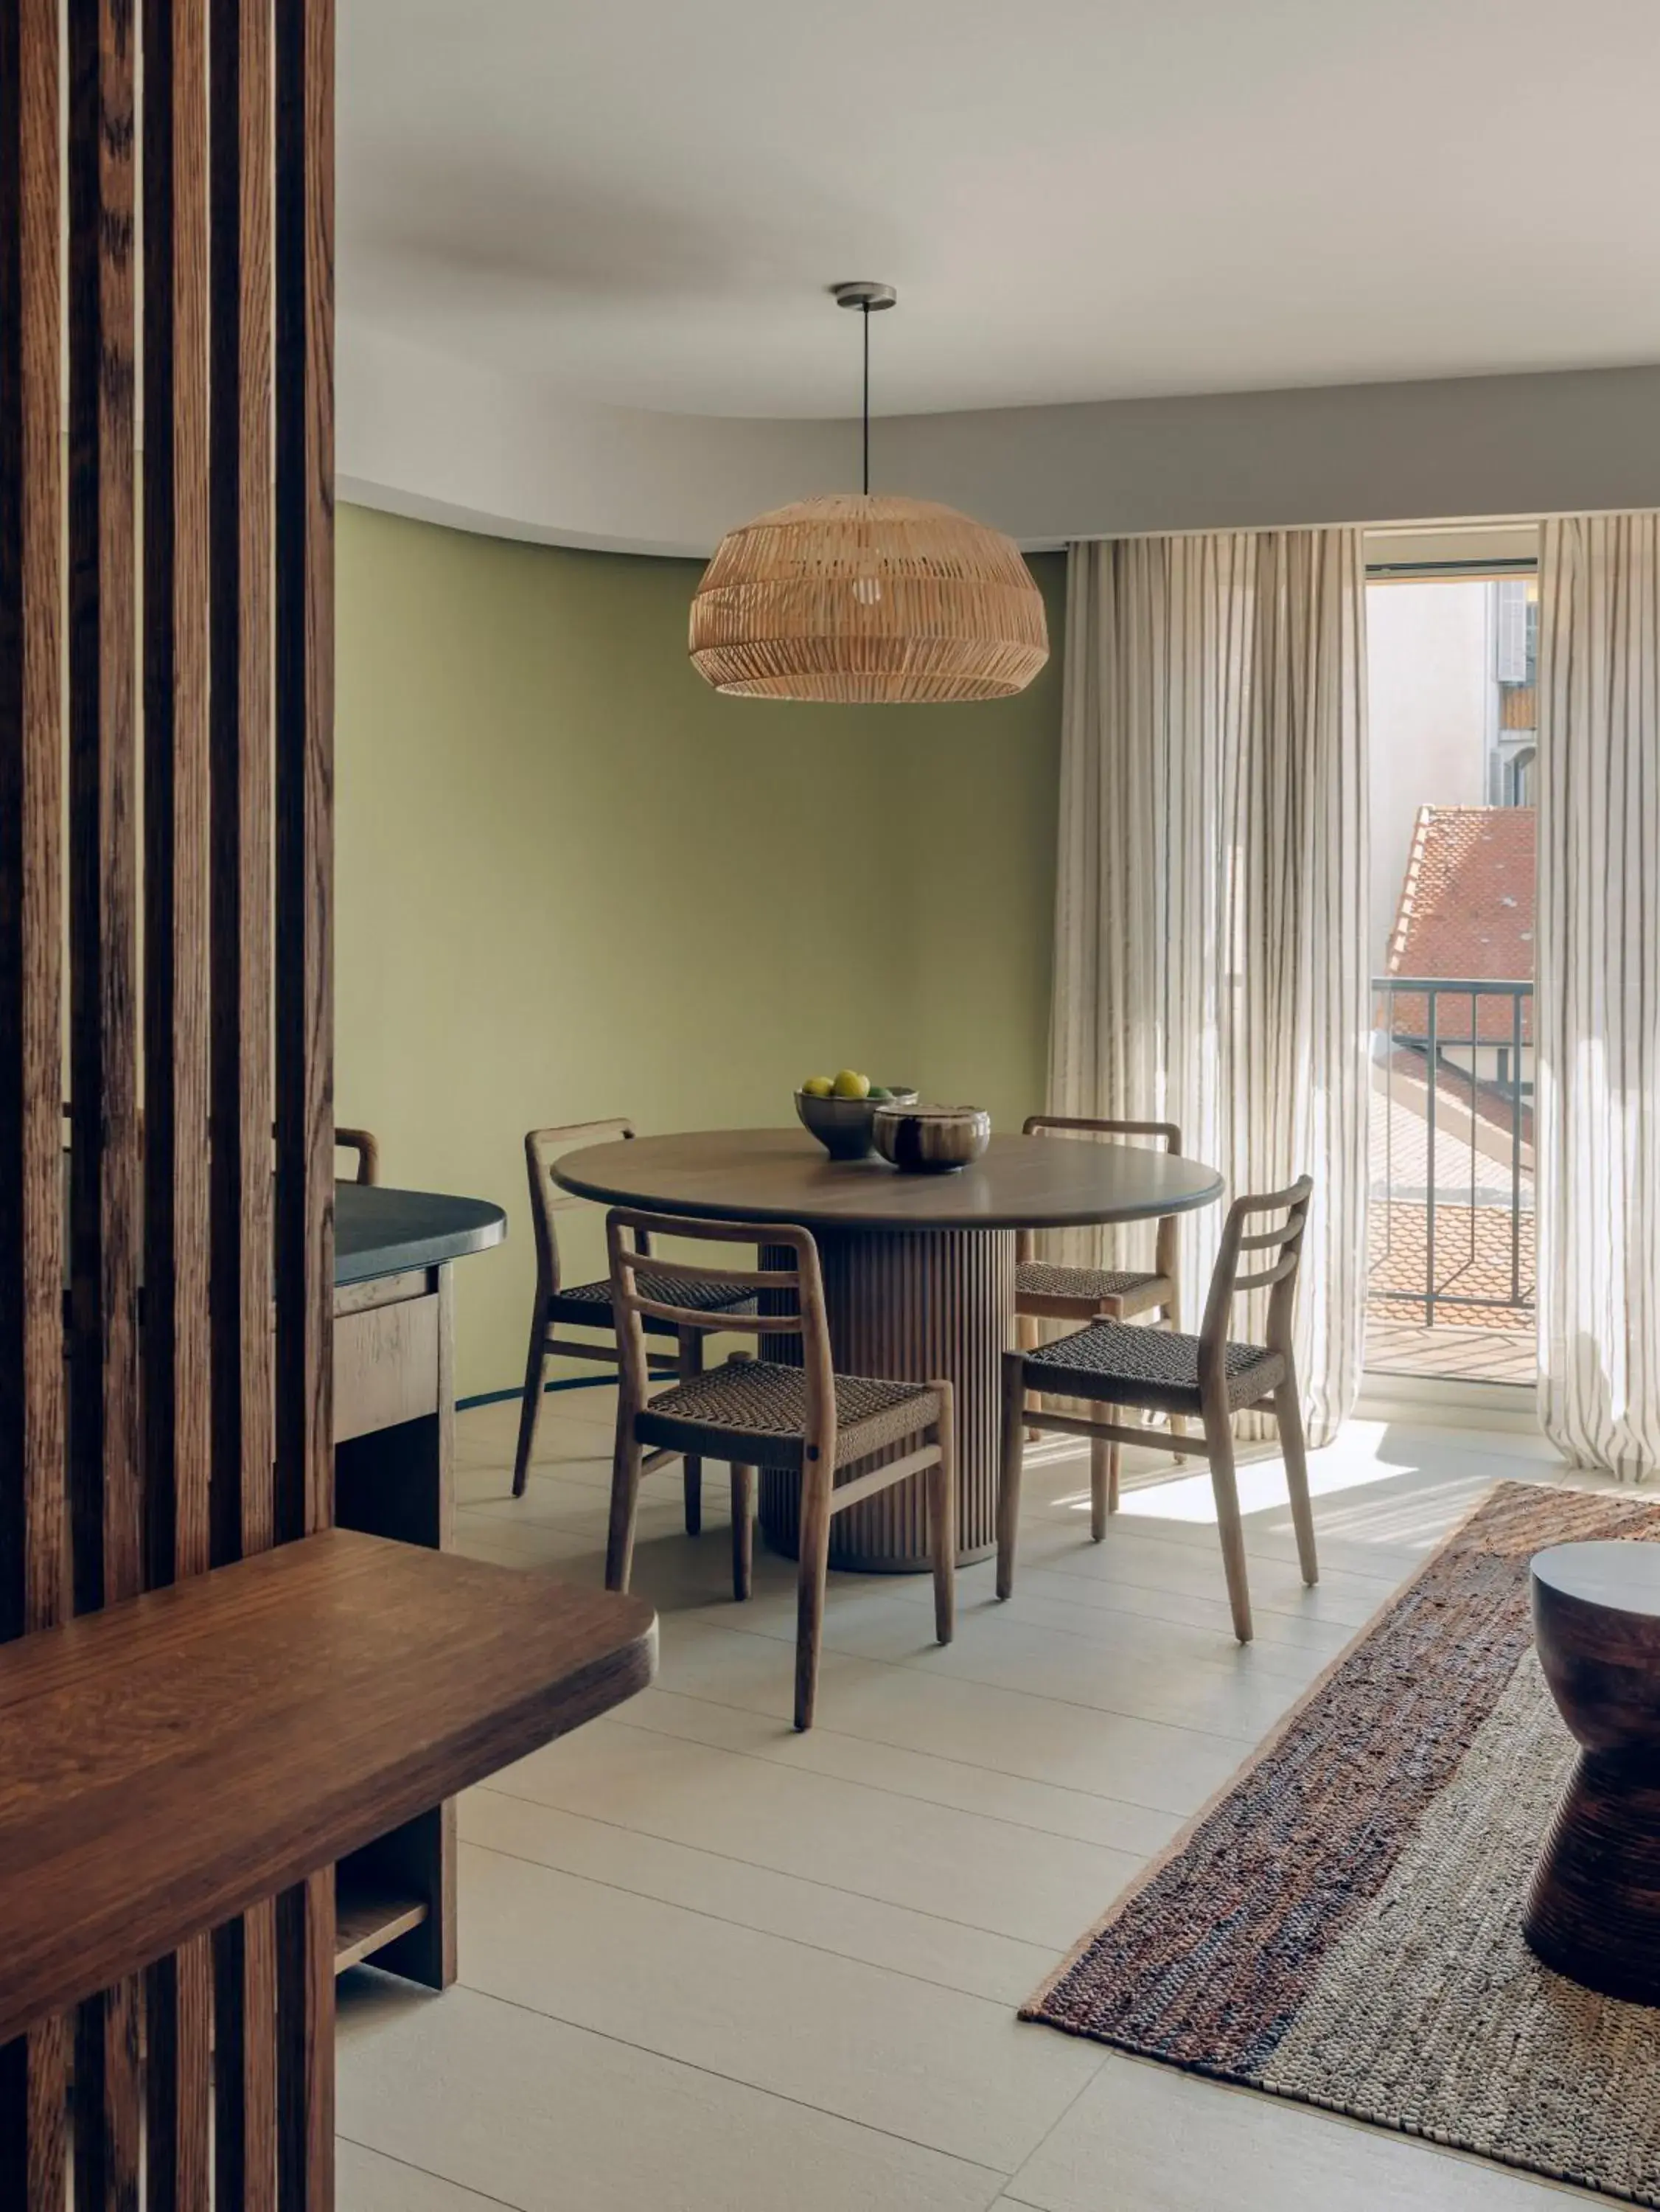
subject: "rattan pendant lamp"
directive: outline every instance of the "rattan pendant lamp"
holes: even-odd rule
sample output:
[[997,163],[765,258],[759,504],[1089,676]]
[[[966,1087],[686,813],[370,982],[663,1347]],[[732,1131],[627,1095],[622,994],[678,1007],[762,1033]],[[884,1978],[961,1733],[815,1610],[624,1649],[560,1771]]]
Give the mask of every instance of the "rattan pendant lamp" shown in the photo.
[[1049,657],[1044,601],[1015,542],[942,504],[869,492],[869,315],[896,304],[893,286],[862,281],[832,287],[838,305],[861,312],[863,334],[863,491],[809,499],[763,514],[724,538],[706,570],[690,610],[690,653],[694,667],[718,690],[741,696],[839,702],[961,702],[1003,698],[1024,690]]

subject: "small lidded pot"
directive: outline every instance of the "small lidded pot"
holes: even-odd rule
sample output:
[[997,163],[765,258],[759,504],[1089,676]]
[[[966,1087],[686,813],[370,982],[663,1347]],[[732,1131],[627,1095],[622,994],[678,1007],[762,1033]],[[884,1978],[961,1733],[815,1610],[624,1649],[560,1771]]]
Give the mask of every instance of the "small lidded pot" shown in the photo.
[[988,1112],[974,1107],[895,1103],[879,1106],[872,1116],[871,1134],[877,1152],[903,1172],[946,1172],[958,1170],[978,1159],[986,1152],[991,1133],[991,1120]]

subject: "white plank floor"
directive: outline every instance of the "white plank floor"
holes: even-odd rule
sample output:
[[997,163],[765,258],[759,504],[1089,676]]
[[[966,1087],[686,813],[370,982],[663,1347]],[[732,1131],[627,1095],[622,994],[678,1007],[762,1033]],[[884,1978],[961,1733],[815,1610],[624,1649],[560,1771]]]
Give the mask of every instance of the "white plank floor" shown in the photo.
[[[1324,1579],[1311,1593],[1299,1581],[1277,1461],[1243,1470],[1258,1640],[1243,1651],[1231,1639],[1204,1471],[1132,1486],[1104,1545],[1091,1547],[1080,1460],[1033,1455],[1016,1595],[997,1607],[988,1563],[961,1577],[956,1642],[934,1646],[925,1580],[833,1576],[817,1728],[791,1732],[792,1569],[758,1547],[755,1598],[730,1603],[724,1468],[709,1471],[702,1537],[682,1534],[677,1470],[647,1486],[635,1580],[663,1614],[659,1681],[630,1705],[475,1790],[461,1806],[461,1985],[440,1999],[364,1971],[342,1983],[339,2200],[344,2212],[777,2212],[888,2206],[944,2212],[1009,2204],[1051,2212],[1294,2212],[1327,2205],[1350,2212],[1535,2212],[1572,2192],[1297,2107],[1187,2078],[1016,2021],[1014,2009],[1137,1869],[1231,1773],[1318,1671],[1493,1480],[1568,1479],[1536,1439],[1355,1424],[1314,1462]],[[550,1395],[530,1496],[508,1495],[514,1403],[461,1416],[459,1545],[476,1556],[599,1579],[609,1476],[609,1393]]]

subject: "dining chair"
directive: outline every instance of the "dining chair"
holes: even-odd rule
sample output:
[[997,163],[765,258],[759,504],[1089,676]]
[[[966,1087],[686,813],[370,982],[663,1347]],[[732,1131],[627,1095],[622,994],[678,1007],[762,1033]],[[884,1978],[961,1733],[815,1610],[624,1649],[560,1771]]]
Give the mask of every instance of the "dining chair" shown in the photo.
[[[524,1142],[536,1263],[536,1280],[512,1484],[512,1495],[524,1496],[542,1409],[547,1361],[554,1357],[614,1364],[619,1359],[613,1324],[613,1285],[609,1278],[573,1285],[564,1285],[554,1215],[583,1203],[554,1181],[552,1165],[561,1155],[588,1145],[635,1139],[635,1127],[624,1117],[528,1131]],[[652,1374],[658,1377],[685,1377],[701,1365],[702,1336],[697,1330],[676,1328],[654,1319],[647,1324],[652,1334],[676,1338],[676,1353],[651,1359]],[[688,1534],[697,1534],[701,1526],[701,1474],[694,1455],[686,1460],[683,1476],[685,1524]],[[710,1293],[705,1303],[712,1310],[754,1313],[754,1299]],[[610,1340],[591,1343],[559,1336],[560,1325],[602,1332]]]
[[[1015,1312],[1017,1345],[1035,1348],[1041,1319],[1124,1321],[1137,1315],[1154,1315],[1172,1332],[1180,1328],[1179,1237],[1178,1217],[1170,1214],[1158,1219],[1153,1268],[1149,1271],[1063,1267],[1037,1260],[1033,1231],[1019,1231],[1016,1242]],[[1120,1138],[1149,1137],[1160,1139],[1167,1155],[1179,1155],[1182,1133],[1172,1122],[1033,1115],[1023,1123],[1023,1134],[1059,1133]],[[1121,1464],[1119,1444],[1096,1441],[1091,1444],[1092,1534],[1098,1542],[1105,1534],[1106,1516],[1117,1509]],[[1169,1425],[1174,1437],[1185,1426],[1180,1415],[1172,1415]]]
[[379,1183],[379,1150],[378,1138],[368,1129],[336,1126],[335,1143],[336,1149],[354,1154],[356,1163],[354,1180],[359,1186],[373,1186]]
[[[606,1219],[621,1365],[606,1580],[613,1591],[629,1588],[640,1478],[688,1452],[728,1460],[731,1469],[734,1597],[749,1595],[756,1468],[794,1473],[800,1480],[795,1728],[807,1730],[814,1721],[832,1517],[839,1512],[913,1475],[925,1475],[937,1642],[949,1643],[954,1631],[956,1498],[952,1384],[948,1381],[912,1382],[840,1375],[833,1370],[819,1255],[810,1232],[799,1226],[696,1220],[614,1208]],[[728,1328],[799,1339],[801,1364],[736,1357],[722,1366],[694,1371],[650,1400],[645,1332],[653,1321],[696,1334]],[[739,1270],[661,1259],[649,1247],[657,1233],[718,1243],[765,1244],[794,1255],[792,1266]],[[881,1451],[907,1444],[900,1456],[848,1473]]]
[[[1136,1408],[1198,1418],[1203,1444],[1185,1443],[1209,1463],[1233,1627],[1239,1642],[1251,1641],[1252,1628],[1232,1429],[1232,1416],[1252,1407],[1271,1405],[1280,1432],[1300,1569],[1306,1584],[1318,1582],[1318,1563],[1292,1336],[1295,1297],[1312,1183],[1306,1175],[1285,1190],[1236,1200],[1227,1218],[1200,1332],[1196,1337],[1102,1320],[1035,1350],[1012,1350],[1004,1358],[997,1593],[1006,1599],[1012,1591],[1026,1426],[1119,1443],[1142,1443],[1144,1436],[1119,1424],[1027,1406],[1028,1390],[1090,1401],[1112,1409]],[[1269,1288],[1263,1345],[1231,1341],[1227,1332],[1236,1294]],[[1265,1218],[1274,1225],[1251,1229]]]
[[[336,1147],[355,1157],[354,1183],[362,1186],[373,1186],[379,1182],[379,1146],[377,1136],[368,1129],[336,1126],[334,1139]],[[70,1101],[63,1101],[62,1116],[64,1126],[64,1145],[67,1149],[73,1111]],[[143,1133],[143,1118],[141,1111],[138,1122],[139,1138],[142,1146]]]

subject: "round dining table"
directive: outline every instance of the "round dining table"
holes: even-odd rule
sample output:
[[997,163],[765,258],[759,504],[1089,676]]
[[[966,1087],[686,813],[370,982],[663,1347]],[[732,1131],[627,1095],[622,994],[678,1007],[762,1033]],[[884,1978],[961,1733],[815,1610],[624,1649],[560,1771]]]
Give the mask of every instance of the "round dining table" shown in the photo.
[[[554,1163],[554,1177],[574,1195],[676,1217],[756,1223],[764,1255],[766,1223],[789,1223],[810,1231],[821,1257],[833,1360],[839,1372],[922,1382],[944,1376],[954,1385],[960,1563],[977,1561],[993,1551],[999,1462],[1000,1358],[1013,1335],[1016,1231],[1148,1219],[1200,1208],[1219,1198],[1223,1180],[1213,1168],[1178,1156],[1100,1139],[995,1134],[981,1160],[952,1173],[901,1173],[880,1158],[833,1162],[803,1130],[758,1128],[648,1137],[584,1148]],[[924,1483],[917,1478],[858,1503],[833,1522],[831,1565],[863,1571],[922,1571],[929,1566]],[[757,1511],[768,1543],[793,1557],[797,1533],[798,1478],[762,1469]],[[761,1358],[799,1362],[798,1336],[761,1337]]]

